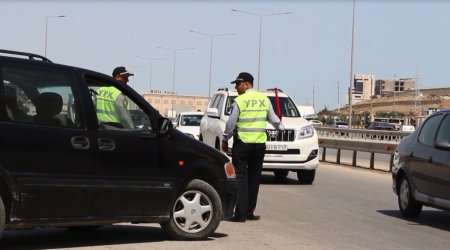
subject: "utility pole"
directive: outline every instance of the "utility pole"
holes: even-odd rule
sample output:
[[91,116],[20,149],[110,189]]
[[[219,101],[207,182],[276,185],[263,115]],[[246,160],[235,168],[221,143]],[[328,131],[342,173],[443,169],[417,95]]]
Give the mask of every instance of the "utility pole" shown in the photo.
[[340,113],[340,94],[339,85],[339,81],[337,81],[337,94],[338,108],[338,113]]
[[350,73],[350,78],[349,97],[349,123],[348,121],[349,128],[352,128],[352,97],[354,81],[353,70],[353,65],[354,37],[354,32],[355,14],[355,10],[356,0],[353,0],[352,23],[352,29],[351,48],[351,54]]
[[315,84],[313,84],[313,107],[315,113]]

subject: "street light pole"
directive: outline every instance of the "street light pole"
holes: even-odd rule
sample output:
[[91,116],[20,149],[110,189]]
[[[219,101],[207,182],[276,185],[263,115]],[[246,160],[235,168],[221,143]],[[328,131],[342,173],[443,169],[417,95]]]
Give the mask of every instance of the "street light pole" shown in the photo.
[[259,17],[259,40],[258,45],[259,43],[258,54],[258,62],[257,79],[258,77],[257,86],[258,91],[260,88],[260,71],[261,53],[262,33],[262,17],[266,16],[283,15],[291,14],[291,12],[270,13],[268,14],[260,14],[244,11],[243,11],[236,9],[231,9],[232,11],[239,12],[246,14],[257,16]]
[[168,58],[151,58],[139,56],[135,56],[138,58],[144,59],[149,61],[149,91],[153,90],[152,89],[152,65],[154,61],[159,60],[163,60]]
[[354,82],[353,69],[353,61],[354,41],[354,32],[355,14],[355,10],[356,0],[353,0],[352,22],[352,29],[351,48],[351,54],[350,73],[350,79],[349,98],[349,128],[352,128],[352,102],[353,86]]
[[45,35],[45,50],[44,55],[46,58],[47,54],[47,43],[48,37],[47,39],[48,35],[48,19],[51,17],[55,17],[62,18],[67,16],[65,15],[59,15],[55,16],[46,16],[46,20]]
[[213,41],[214,37],[218,36],[235,35],[234,33],[228,33],[216,34],[212,34],[204,33],[193,30],[189,30],[190,32],[195,33],[206,36],[210,37],[210,57],[209,74],[208,93],[208,97],[212,96],[211,95],[211,89],[212,73],[213,47]]
[[179,48],[175,49],[173,48],[169,48],[158,46],[156,46],[157,48],[162,49],[168,50],[173,52],[173,75],[172,92],[172,102],[171,109],[172,113],[171,113],[173,116],[174,106],[175,88],[175,81],[176,63],[176,53],[177,51],[186,50],[190,50],[195,48]]

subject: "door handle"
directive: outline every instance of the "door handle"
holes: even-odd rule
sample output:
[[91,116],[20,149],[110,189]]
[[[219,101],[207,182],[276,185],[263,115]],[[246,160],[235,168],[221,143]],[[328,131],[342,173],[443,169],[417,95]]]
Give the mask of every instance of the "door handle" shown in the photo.
[[71,143],[73,147],[73,148],[78,149],[86,150],[90,148],[90,145],[89,138],[82,136],[75,136],[71,138]]
[[108,138],[99,138],[97,139],[98,145],[98,149],[102,151],[112,151],[114,150],[116,146],[114,141],[112,139]]

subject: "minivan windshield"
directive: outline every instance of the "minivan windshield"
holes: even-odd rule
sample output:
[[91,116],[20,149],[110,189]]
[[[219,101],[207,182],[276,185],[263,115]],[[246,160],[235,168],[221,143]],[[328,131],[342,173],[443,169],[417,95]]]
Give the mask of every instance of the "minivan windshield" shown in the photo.
[[[301,117],[301,116],[294,102],[288,97],[279,97],[280,109],[280,111],[283,117]],[[225,111],[225,115],[230,115],[231,111],[231,106],[234,100],[237,96],[228,96]],[[273,96],[268,96],[269,99],[276,114],[277,114],[276,98]]]

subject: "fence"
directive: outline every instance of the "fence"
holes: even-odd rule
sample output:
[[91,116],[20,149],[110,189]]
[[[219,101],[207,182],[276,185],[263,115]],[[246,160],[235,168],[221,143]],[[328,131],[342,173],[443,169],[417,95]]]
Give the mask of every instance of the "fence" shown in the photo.
[[341,150],[348,150],[353,152],[352,157],[352,166],[356,166],[357,152],[366,152],[370,153],[370,161],[369,165],[370,169],[374,169],[375,154],[386,154],[391,156],[390,159],[389,170],[392,170],[394,154],[397,146],[401,139],[411,134],[410,132],[387,131],[360,129],[348,129],[324,127],[315,127],[318,134],[319,145],[322,149],[322,161],[326,161],[326,152],[327,148],[337,149],[336,161],[337,165],[341,163]]

